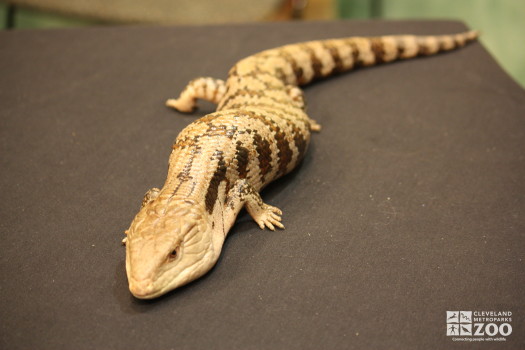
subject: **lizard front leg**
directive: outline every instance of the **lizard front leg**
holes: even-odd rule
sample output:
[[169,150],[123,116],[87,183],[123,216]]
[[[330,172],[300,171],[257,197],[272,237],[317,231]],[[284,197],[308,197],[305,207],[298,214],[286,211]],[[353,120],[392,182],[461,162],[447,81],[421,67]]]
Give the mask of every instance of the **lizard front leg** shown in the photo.
[[226,203],[226,211],[229,211],[232,215],[227,215],[233,218],[231,223],[233,226],[233,222],[237,214],[243,206],[245,207],[252,218],[254,219],[261,229],[268,227],[271,231],[275,230],[275,226],[284,229],[284,226],[281,222],[282,211],[276,207],[264,203],[259,193],[248,183],[246,179],[242,179],[237,181],[234,186],[230,191]]
[[222,99],[226,91],[226,85],[223,80],[206,77],[200,77],[189,82],[188,84],[177,99],[168,99],[166,102],[166,106],[177,109],[178,111],[190,113],[196,109],[196,99],[204,99],[216,104]]

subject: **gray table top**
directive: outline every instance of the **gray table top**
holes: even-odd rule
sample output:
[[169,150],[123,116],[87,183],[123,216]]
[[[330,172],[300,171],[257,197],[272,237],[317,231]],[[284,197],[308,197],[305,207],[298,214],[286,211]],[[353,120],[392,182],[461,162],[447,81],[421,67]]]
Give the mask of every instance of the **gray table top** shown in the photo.
[[[261,231],[244,212],[239,216],[216,267],[207,276],[160,299],[147,302],[134,299],[128,291],[124,264],[125,250],[119,244],[147,189],[163,184],[170,147],[178,132],[195,118],[164,108],[164,99],[177,95],[188,80],[200,75],[224,78],[235,61],[257,51],[292,42],[333,37],[403,33],[426,34],[452,33],[466,29],[462,23],[444,21],[354,22],[327,22],[236,25],[205,27],[116,27],[0,33],[0,169],[1,200],[0,205],[0,348],[11,349],[405,349],[464,348],[465,344],[446,336],[446,310],[512,311],[513,332],[504,343],[478,346],[507,349],[524,347],[525,152],[525,93],[499,67],[479,42],[449,54],[363,69],[314,84],[305,89],[310,115],[324,126],[322,132],[314,135],[308,155],[298,170],[268,187],[262,194],[265,201],[282,209],[286,231]],[[206,104],[196,115],[201,116],[214,109]]]

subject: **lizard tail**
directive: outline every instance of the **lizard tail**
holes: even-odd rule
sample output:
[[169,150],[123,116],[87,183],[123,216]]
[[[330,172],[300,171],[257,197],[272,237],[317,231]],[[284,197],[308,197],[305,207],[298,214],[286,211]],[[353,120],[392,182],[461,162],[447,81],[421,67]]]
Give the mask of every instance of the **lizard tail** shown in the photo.
[[475,40],[479,36],[479,31],[470,31],[462,33],[449,35],[428,36],[397,35],[374,37],[353,37],[349,38],[314,41],[288,45],[273,49],[264,51],[252,57],[265,62],[271,61],[275,71],[287,84],[298,85],[304,85],[314,80],[359,67],[367,66],[420,56],[432,55],[440,52],[452,50],[463,46],[468,42]]

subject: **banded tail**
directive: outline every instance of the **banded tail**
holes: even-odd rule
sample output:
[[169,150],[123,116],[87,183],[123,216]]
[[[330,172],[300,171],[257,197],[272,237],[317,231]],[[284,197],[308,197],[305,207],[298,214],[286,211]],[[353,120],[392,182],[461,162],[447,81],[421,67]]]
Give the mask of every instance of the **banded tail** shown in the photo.
[[470,31],[457,34],[432,36],[397,35],[374,37],[352,37],[348,38],[313,41],[288,45],[264,51],[240,61],[229,73],[242,75],[246,69],[253,70],[253,63],[267,72],[271,65],[274,71],[286,84],[297,85],[304,85],[314,80],[359,67],[367,66],[420,56],[425,56],[456,49],[477,38],[479,34],[477,31]]
[[431,55],[465,46],[469,42],[475,40],[479,34],[476,30],[456,34],[432,36],[396,35],[373,37],[354,37],[314,41],[292,44],[266,50],[243,59],[233,66],[226,81],[206,77],[192,80],[177,99],[169,99],[165,104],[183,112],[190,112],[196,109],[196,99],[204,99],[219,105],[217,110],[238,107],[237,99],[239,95],[251,95],[278,88],[286,88],[291,91],[290,87],[305,85],[315,80],[357,68],[404,59]]

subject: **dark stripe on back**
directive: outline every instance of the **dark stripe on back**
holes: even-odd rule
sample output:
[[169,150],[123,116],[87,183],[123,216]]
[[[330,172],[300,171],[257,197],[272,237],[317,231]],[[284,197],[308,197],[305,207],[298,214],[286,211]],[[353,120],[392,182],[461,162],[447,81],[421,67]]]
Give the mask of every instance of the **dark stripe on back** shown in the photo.
[[[305,83],[303,81],[304,77],[303,76],[303,70],[298,64],[296,59],[288,52],[284,49],[280,49],[282,50],[279,50],[279,55],[280,55],[285,58],[285,59],[288,63],[290,66],[296,78],[296,82],[299,84]],[[287,83],[291,83],[293,82],[289,82]]]
[[[201,153],[202,147],[198,145],[198,141],[201,135],[197,135],[192,139],[191,146],[193,147],[192,154],[188,161],[185,164],[182,170],[177,174],[177,178],[180,182],[179,183],[171,195],[176,195],[178,191],[182,184],[194,178],[190,174],[195,156]],[[189,145],[181,145],[177,143],[173,148],[177,147],[184,148]]]
[[219,187],[222,181],[226,180],[226,176],[227,168],[224,160],[222,151],[217,150],[211,160],[218,158],[218,164],[210,182],[205,196],[205,200],[206,210],[211,214],[218,197],[218,193]]
[[323,77],[322,72],[323,65],[321,61],[316,55],[314,49],[305,44],[300,46],[302,47],[301,48],[309,54],[310,62],[314,75],[313,74],[312,80],[322,77]]
[[328,43],[324,42],[323,41],[323,45],[330,54],[332,58],[334,63],[334,67],[332,71],[333,72],[339,73],[344,71],[344,65],[339,53],[338,49],[334,46]]
[[246,116],[246,117],[260,120],[263,123],[274,133],[274,137],[278,150],[278,160],[279,168],[278,166],[277,176],[283,175],[286,171],[287,167],[292,160],[293,152],[290,148],[288,141],[286,139],[286,135],[280,128],[280,127],[270,120],[269,120],[263,116],[250,111],[242,111]]
[[428,44],[427,39],[426,41],[425,37],[418,37],[417,36],[416,41],[418,48],[418,55],[428,55],[431,53]]
[[278,126],[274,136],[277,142],[278,154],[278,162],[279,166],[278,169],[277,176],[284,175],[286,172],[287,167],[290,163],[292,159],[293,153],[287,140],[286,139],[286,135]]
[[[256,106],[260,99],[272,100],[274,103],[273,107],[278,108],[280,104],[286,106],[290,104],[289,97],[281,99],[271,96],[264,91],[246,90],[239,90],[234,94],[230,95],[226,100],[224,100],[223,106],[228,106],[229,109],[238,109],[244,106]],[[249,96],[245,100],[237,103],[231,103],[236,99],[241,96]]]
[[236,151],[235,158],[233,158],[237,160],[237,171],[240,179],[243,179],[247,177],[248,170],[249,156],[249,150],[245,147],[242,146],[242,142],[237,140],[236,145]]
[[306,151],[307,143],[300,130],[295,128],[294,129],[294,141],[295,145],[297,148],[299,153],[298,158],[298,160],[302,159]]
[[259,168],[261,176],[261,182],[265,184],[265,176],[271,172],[272,168],[271,164],[272,160],[272,152],[270,147],[270,143],[267,139],[263,139],[259,134],[254,131],[253,140],[253,144],[255,147],[258,154]]
[[375,57],[375,63],[380,63],[384,62],[384,56],[385,52],[384,49],[384,45],[381,39],[376,37],[377,38],[372,38],[370,39],[371,49]]
[[466,40],[462,40],[459,36],[455,36],[453,37],[453,41],[455,44],[455,48],[464,46],[464,45],[466,42]]
[[359,50],[357,45],[353,39],[344,40],[346,41],[344,42],[350,47],[352,54],[353,61],[353,65],[357,66],[361,65],[361,62],[359,60]]
[[405,45],[405,41],[399,37],[396,37],[396,39],[397,55],[398,58],[403,58],[404,53],[406,49]]

